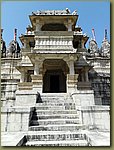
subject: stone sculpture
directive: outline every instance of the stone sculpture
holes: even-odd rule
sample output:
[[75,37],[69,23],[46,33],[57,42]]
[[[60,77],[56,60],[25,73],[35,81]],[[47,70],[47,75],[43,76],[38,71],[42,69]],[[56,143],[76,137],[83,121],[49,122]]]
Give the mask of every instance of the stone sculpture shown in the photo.
[[12,56],[10,57],[16,57],[17,59],[20,55],[20,47],[17,41],[12,40],[9,45],[8,49],[7,50],[8,55]]
[[39,92],[37,92],[36,99],[36,103],[42,103],[42,100]]

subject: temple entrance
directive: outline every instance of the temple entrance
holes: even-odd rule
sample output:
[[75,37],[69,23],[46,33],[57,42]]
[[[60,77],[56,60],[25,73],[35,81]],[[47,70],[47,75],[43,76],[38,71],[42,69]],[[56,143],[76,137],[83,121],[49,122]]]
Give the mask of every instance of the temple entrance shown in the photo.
[[68,92],[65,90],[67,89],[66,86],[66,78],[69,71],[69,69],[65,61],[61,59],[46,59],[45,61],[44,59],[43,66],[43,71],[42,69],[43,77],[43,92],[46,93],[64,93]]
[[59,81],[60,83],[59,79],[59,75],[51,75],[50,78],[50,91],[56,93],[58,93],[60,90],[60,85]]
[[47,70],[44,76],[43,81],[43,92],[46,93],[59,93],[64,92],[62,93],[66,92],[66,77],[63,73],[62,70]]

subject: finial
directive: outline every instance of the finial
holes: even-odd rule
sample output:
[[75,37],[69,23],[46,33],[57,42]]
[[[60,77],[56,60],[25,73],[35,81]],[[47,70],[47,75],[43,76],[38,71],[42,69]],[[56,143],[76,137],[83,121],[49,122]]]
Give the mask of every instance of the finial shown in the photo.
[[66,7],[66,11],[69,15],[70,11],[68,8],[67,9]]
[[104,36],[104,40],[107,40],[107,29],[105,29]]
[[93,40],[96,41],[95,32],[95,31],[96,30],[92,29]]
[[18,40],[17,39],[17,29],[15,27],[14,32],[14,41]]
[[2,30],[1,28],[1,40],[2,38],[3,28]]

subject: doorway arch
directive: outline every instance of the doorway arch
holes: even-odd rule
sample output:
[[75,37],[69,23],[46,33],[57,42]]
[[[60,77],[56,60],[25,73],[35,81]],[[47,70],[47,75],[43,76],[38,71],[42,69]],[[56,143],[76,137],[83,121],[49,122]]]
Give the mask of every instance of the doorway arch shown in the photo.
[[54,59],[56,60],[52,59],[54,60],[45,60],[43,64],[43,93],[65,93],[67,92],[66,87],[66,79],[68,71],[68,67],[65,61],[58,59],[59,60]]
[[63,72],[62,70],[47,70],[43,78],[43,92],[46,93],[59,93],[64,92],[62,93],[66,92],[66,77]]

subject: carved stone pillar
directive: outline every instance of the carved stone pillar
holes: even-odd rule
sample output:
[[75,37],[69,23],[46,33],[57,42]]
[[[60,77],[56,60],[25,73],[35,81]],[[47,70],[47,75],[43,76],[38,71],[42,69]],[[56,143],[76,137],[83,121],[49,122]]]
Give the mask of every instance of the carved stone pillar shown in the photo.
[[83,74],[82,72],[81,77],[82,82],[84,82],[84,72]]
[[88,79],[88,70],[86,68],[85,73],[85,78],[86,82],[90,81]]
[[25,50],[27,46],[27,41],[25,39],[24,41],[24,46]]
[[68,26],[67,24],[68,30],[68,31],[72,31],[72,21],[70,20],[68,20]]
[[72,60],[70,60],[69,63],[70,75],[74,75],[74,61]]
[[39,73],[39,66],[38,62],[35,62],[34,69],[34,75],[38,75]]
[[74,62],[75,58],[72,56],[68,56],[70,57],[67,57],[63,60],[66,61],[67,64],[69,68],[69,72],[72,76],[73,75],[75,74],[74,69]]
[[[39,75],[41,71],[42,67],[42,66],[44,59],[40,57],[41,58],[36,58],[34,64],[34,75]],[[37,60],[41,59],[40,60],[40,61]]]
[[24,82],[25,76],[25,72],[23,70],[21,73],[21,77],[20,82]]
[[85,48],[84,44],[85,42],[82,38],[81,43],[81,47],[84,48]]
[[42,74],[38,74],[40,75],[31,75],[33,86],[33,90],[37,92],[42,93],[43,83],[43,79]]
[[78,74],[70,75],[72,74],[67,74],[67,92],[70,93],[74,93],[77,89],[77,83],[78,79],[77,81],[78,78]]
[[41,26],[42,28],[41,22],[38,20],[36,20],[36,31],[41,31]]
[[35,36],[35,45],[34,49],[37,49],[39,45],[39,40],[38,36]]

